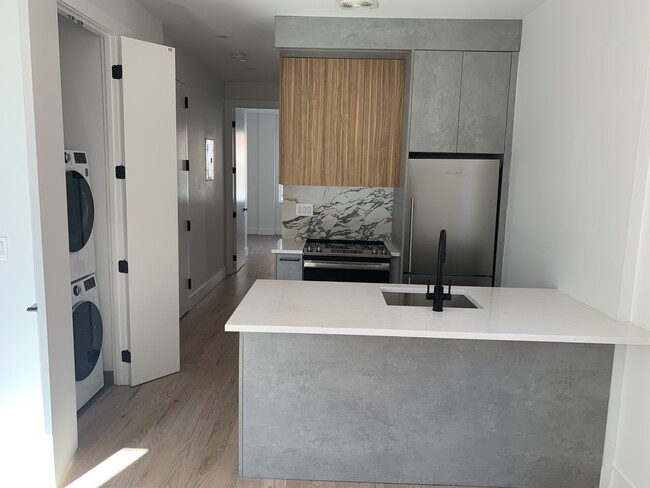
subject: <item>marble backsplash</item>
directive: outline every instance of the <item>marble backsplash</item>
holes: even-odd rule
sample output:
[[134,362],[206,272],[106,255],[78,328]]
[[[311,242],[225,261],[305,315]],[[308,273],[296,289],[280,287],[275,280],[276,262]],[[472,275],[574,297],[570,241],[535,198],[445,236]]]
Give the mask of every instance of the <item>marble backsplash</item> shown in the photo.
[[[394,188],[297,186],[284,186],[282,213],[283,226],[282,237],[286,239],[326,238],[331,239],[389,240],[392,229],[393,195]],[[296,216],[296,203],[314,204],[313,216]]]

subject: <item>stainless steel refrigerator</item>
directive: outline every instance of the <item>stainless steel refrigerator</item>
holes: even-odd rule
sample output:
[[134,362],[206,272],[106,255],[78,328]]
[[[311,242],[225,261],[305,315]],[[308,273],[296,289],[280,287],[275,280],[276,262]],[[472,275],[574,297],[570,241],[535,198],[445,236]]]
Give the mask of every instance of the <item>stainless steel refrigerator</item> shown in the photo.
[[441,228],[447,230],[446,260],[443,269],[445,285],[451,279],[452,285],[493,286],[494,265],[501,163],[499,159],[412,159],[407,162],[407,185],[406,190],[407,224],[406,244],[404,248],[403,283],[425,283],[429,277],[434,283],[437,264],[438,240]]

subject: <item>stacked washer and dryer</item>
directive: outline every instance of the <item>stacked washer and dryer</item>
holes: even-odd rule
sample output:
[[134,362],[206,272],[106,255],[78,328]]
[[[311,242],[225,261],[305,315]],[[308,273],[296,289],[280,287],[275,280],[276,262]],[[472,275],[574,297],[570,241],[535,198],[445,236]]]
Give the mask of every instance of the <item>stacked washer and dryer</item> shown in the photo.
[[72,309],[77,411],[104,386],[102,353],[103,333],[103,325],[99,307],[99,296],[97,288],[94,236],[93,230],[94,218],[94,203],[89,176],[89,167],[87,154],[83,151],[64,150],[66,181],[68,223],[71,281]]

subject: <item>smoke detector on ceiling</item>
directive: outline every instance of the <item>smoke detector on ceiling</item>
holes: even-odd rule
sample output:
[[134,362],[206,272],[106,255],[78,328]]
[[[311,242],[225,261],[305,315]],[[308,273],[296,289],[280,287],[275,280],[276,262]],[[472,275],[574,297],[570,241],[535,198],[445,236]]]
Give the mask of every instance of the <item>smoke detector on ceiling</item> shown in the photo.
[[339,7],[345,10],[360,10],[375,9],[379,7],[378,0],[337,0]]

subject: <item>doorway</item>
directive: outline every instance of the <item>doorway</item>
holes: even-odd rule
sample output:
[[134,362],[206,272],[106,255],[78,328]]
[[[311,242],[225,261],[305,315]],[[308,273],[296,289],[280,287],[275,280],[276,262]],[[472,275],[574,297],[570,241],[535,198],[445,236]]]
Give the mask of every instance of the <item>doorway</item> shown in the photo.
[[280,235],[282,230],[282,188],[279,182],[279,112],[277,108],[234,108],[233,132],[231,140],[232,146],[233,176],[232,180],[233,196],[232,206],[233,210],[233,265],[232,272],[238,272],[247,261],[248,251],[248,235]]

